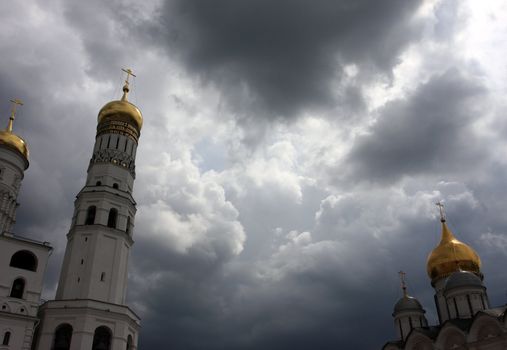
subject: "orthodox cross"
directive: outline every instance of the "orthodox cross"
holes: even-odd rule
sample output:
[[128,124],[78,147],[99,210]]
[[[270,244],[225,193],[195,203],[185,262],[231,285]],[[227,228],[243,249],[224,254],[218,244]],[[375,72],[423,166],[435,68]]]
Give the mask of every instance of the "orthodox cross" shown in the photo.
[[401,285],[403,292],[404,297],[407,297],[408,293],[407,295],[406,279],[405,281],[406,273],[403,271],[399,271],[400,281],[401,279]]
[[440,201],[434,204],[438,207],[439,207],[440,217],[441,222],[445,222],[446,221],[444,207],[443,203]]
[[12,104],[11,115],[9,119],[8,128],[7,126],[7,131],[12,132],[13,122],[15,118],[17,106],[22,106],[23,104],[23,102],[19,99],[15,98],[17,99],[11,99],[10,101]]
[[136,75],[134,75],[132,70],[129,67],[128,69],[122,68],[122,71],[126,73],[127,73],[126,81],[124,82],[128,85],[129,84],[129,80],[130,76],[136,77]]

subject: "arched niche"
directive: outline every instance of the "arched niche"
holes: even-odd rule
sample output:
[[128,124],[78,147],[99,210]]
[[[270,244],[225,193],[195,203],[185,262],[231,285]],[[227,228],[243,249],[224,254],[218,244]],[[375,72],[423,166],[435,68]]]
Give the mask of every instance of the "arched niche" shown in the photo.
[[94,334],[92,350],[110,350],[111,348],[112,336],[112,332],[108,327],[104,326],[101,326],[96,328]]
[[72,338],[73,328],[70,324],[66,323],[59,325],[55,330],[52,350],[69,350],[71,345]]

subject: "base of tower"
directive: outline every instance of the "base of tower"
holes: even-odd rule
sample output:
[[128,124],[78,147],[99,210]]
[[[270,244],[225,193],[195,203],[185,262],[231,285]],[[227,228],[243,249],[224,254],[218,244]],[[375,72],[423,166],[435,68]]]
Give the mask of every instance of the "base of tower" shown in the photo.
[[49,301],[40,306],[39,313],[41,323],[37,330],[36,350],[42,350],[53,349],[55,341],[55,334],[59,327],[69,324],[72,328],[72,335],[70,341],[70,350],[89,350],[93,348],[94,338],[98,329],[110,331],[110,350],[137,350],[138,335],[140,327],[140,318],[126,306],[87,299],[82,300],[65,300]]

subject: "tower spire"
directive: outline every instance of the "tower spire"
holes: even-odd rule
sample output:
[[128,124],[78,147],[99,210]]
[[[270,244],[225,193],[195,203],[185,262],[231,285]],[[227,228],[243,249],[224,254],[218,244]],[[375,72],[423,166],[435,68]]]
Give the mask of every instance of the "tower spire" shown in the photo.
[[13,128],[13,124],[14,118],[15,120],[17,106],[22,106],[23,104],[23,102],[19,99],[15,98],[17,99],[11,99],[10,102],[12,102],[11,114],[9,120],[6,130],[6,131],[11,132],[12,132]]
[[122,68],[122,71],[126,73],[127,73],[125,84],[123,87],[123,95],[121,99],[123,101],[127,101],[127,96],[129,91],[129,80],[130,76],[136,77],[136,76],[130,68],[124,69],[126,68]]

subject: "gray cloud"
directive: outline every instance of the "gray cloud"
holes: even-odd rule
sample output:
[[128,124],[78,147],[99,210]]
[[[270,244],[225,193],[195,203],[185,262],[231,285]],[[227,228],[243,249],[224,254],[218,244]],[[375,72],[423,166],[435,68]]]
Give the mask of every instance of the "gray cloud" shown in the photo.
[[[367,71],[366,75],[389,74],[393,66],[397,64],[400,51],[410,42],[416,38],[419,26],[413,15],[421,1],[386,1],[382,2],[362,1],[336,2],[324,0],[314,1],[310,4],[305,1],[233,1],[227,0],[210,3],[177,0],[165,2],[159,17],[158,40],[166,40],[169,53],[180,57],[189,70],[220,87],[231,104],[238,110],[248,113],[290,118],[298,115],[302,109],[329,106],[336,103],[333,82],[342,80],[344,65],[354,64]],[[349,101],[350,93],[344,93],[340,102]],[[354,99],[363,99],[356,90]]]
[[471,163],[478,166],[488,158],[484,142],[475,133],[473,127],[478,115],[484,113],[486,90],[476,78],[468,77],[456,69],[451,69],[443,74],[434,76],[427,82],[419,86],[413,94],[407,98],[391,102],[382,108],[375,124],[368,130],[368,134],[358,137],[352,150],[348,157],[349,170],[353,176],[375,182],[392,181],[404,176],[429,173],[436,175],[467,169]]
[[[459,238],[475,247],[483,259],[487,285],[493,304],[504,303],[504,275],[501,262],[507,258],[501,247],[506,241],[507,229],[504,182],[507,167],[503,159],[505,124],[501,107],[487,104],[493,91],[484,77],[470,76],[483,63],[459,61],[453,54],[456,34],[467,22],[457,3],[441,2],[426,17],[414,16],[422,1],[312,1],[224,1],[204,2],[176,0],[162,2],[102,1],[0,4],[2,54],[0,69],[0,100],[18,97],[26,99],[15,127],[32,148],[32,161],[23,183],[16,232],[52,242],[56,249],[50,260],[45,297],[53,297],[71,217],[73,197],[83,185],[92,145],[97,112],[105,102],[120,95],[119,67],[130,66],[139,73],[131,96],[138,96],[145,118],[137,159],[138,174],[134,196],[139,203],[131,261],[128,304],[142,316],[141,349],[353,349],[376,349],[394,335],[391,312],[400,292],[396,272],[403,268],[408,274],[410,293],[422,300],[430,318],[435,319],[431,289],[425,270],[425,257],[438,241],[439,228],[432,202],[445,198],[450,225]],[[415,57],[425,63],[408,88],[372,113],[367,89],[386,82],[386,91],[406,78],[392,72]],[[369,131],[351,143],[354,126]],[[365,124],[370,118],[378,120],[372,127]],[[244,150],[244,142],[259,146]],[[496,108],[487,123],[483,117]],[[304,116],[311,109],[318,115]],[[322,120],[320,113],[335,120]]]

